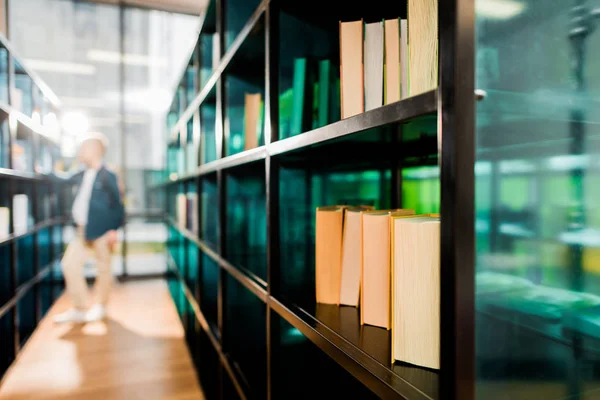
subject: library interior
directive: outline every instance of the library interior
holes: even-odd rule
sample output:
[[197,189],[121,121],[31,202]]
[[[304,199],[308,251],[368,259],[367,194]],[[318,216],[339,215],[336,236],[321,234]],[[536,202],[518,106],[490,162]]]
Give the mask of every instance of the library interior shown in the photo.
[[369,2],[300,0],[0,0],[0,400],[51,399],[183,400],[290,399],[519,400],[600,400],[600,205],[600,89],[600,0],[373,0]]

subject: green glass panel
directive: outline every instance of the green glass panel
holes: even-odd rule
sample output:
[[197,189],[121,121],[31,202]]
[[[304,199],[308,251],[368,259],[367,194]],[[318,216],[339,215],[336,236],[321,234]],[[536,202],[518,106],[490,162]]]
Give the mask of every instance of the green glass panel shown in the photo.
[[202,254],[201,259],[201,275],[202,285],[200,289],[200,304],[201,310],[208,322],[215,330],[218,322],[218,303],[219,267],[214,260],[205,254]]
[[225,338],[228,344],[228,348],[239,367],[245,379],[249,384],[253,398],[266,398],[266,392],[266,308],[263,302],[234,278],[228,275],[226,280],[227,290],[226,307],[227,311],[226,316]]
[[252,77],[240,77],[230,74],[225,77],[226,107],[225,133],[226,143],[226,149],[227,155],[232,155],[244,151],[246,143],[245,121],[246,95],[260,94],[261,98],[261,108],[257,126],[258,146],[264,145],[264,79],[252,79]]
[[200,122],[202,157],[199,163],[204,164],[213,161],[217,159],[216,136],[216,104],[210,101],[203,103],[200,107]]
[[260,3],[260,0],[231,0],[226,3],[225,22],[225,49],[226,51],[246,24]]
[[245,268],[266,281],[266,209],[264,171],[264,164],[260,163],[257,169],[258,175],[244,176],[229,175],[227,179],[227,258],[234,266]]
[[[360,382],[308,339],[298,330],[274,312],[272,316],[273,324],[279,326],[279,336],[273,339],[279,341],[278,350],[274,356],[272,369],[275,373],[276,379],[272,380],[273,398],[315,398],[315,393],[319,393],[318,398],[335,398],[374,399],[379,398],[371,392]],[[303,382],[299,386],[298,382]]]
[[479,399],[593,399],[600,393],[600,208],[596,207],[599,190],[597,169],[600,104],[597,100],[600,86],[600,34],[592,29],[592,9],[600,7],[596,1],[476,0],[476,87],[487,94],[476,105],[476,163],[475,167],[476,223],[476,392]]
[[219,210],[219,206],[216,181],[212,179],[208,178],[202,181],[202,190],[200,202],[201,206],[201,214],[200,219],[201,223],[200,230],[200,237],[212,248],[216,250],[218,245]]

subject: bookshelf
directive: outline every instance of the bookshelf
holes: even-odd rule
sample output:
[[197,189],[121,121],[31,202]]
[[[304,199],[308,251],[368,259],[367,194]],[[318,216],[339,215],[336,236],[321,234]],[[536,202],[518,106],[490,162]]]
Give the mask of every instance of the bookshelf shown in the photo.
[[[246,1],[211,1],[195,48],[175,94],[168,119],[166,180],[153,186],[154,191],[165,194],[169,229],[168,258],[173,277],[169,282],[203,386],[210,398],[272,398],[343,396],[418,399],[463,398],[462,376],[473,376],[474,333],[465,328],[473,325],[474,233],[468,228],[473,225],[473,136],[463,133],[473,131],[474,86],[463,82],[474,72],[462,66],[473,58],[467,46],[459,45],[457,29],[468,38],[469,16],[457,15],[461,1],[440,4],[439,19],[439,53],[440,87],[342,120],[338,117],[295,133],[290,127],[288,97],[293,85],[294,60],[299,57],[326,58],[339,67],[339,21],[363,20],[371,22],[387,18],[406,17],[406,4],[375,0],[366,10],[357,4],[333,4],[327,12],[316,2]],[[442,213],[442,367],[440,372],[390,361],[391,332],[359,324],[358,309],[315,304],[314,218],[317,205],[344,204],[365,200],[380,208],[415,207],[420,213]],[[259,93],[264,104],[264,117],[257,147],[245,151],[240,139],[244,117],[239,108],[244,106],[244,93]],[[198,232],[178,223],[176,204],[180,195],[198,194]],[[180,94],[189,88],[190,67],[209,55],[214,62],[195,89],[197,94],[183,105]],[[218,52],[206,51],[206,37],[217,34]],[[190,157],[185,148],[191,143],[198,154]],[[439,152],[438,136],[444,150]]]
[[60,158],[60,131],[56,120],[61,105],[56,96],[38,76],[28,68],[15,52],[6,38],[0,35],[0,188],[0,208],[2,215],[0,245],[0,337],[0,377],[4,374],[36,327],[38,323],[62,291],[57,263],[63,252],[62,230],[66,222],[65,202],[68,195],[60,183],[56,183],[40,172],[49,172]]

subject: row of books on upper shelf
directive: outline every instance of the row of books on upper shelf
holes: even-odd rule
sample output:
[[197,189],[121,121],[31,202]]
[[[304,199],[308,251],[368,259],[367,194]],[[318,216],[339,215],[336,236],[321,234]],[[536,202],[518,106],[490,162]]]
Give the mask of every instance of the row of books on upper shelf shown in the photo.
[[[34,223],[33,217],[30,213],[29,197],[24,194],[19,194],[14,196],[13,197],[13,205],[12,209],[13,213],[13,233],[16,235],[24,234]],[[6,239],[10,234],[10,211],[9,207],[0,207],[0,240]]]
[[348,22],[340,22],[341,108],[342,119],[434,89],[438,82],[438,53],[437,0],[408,0],[408,19],[392,19],[365,24],[363,20]]
[[405,209],[387,210],[375,210],[370,206],[330,206],[316,208],[316,260],[316,302],[320,303],[359,307],[361,323],[392,330],[392,359],[428,368],[439,369],[440,315],[440,222],[439,214],[415,214],[414,210]]

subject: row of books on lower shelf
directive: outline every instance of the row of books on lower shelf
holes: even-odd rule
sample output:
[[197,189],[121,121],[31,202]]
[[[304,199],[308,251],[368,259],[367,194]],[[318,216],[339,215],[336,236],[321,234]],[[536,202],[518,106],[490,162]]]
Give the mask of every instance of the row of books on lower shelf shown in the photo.
[[550,336],[565,336],[565,329],[593,338],[600,339],[600,296],[589,293],[557,288],[534,283],[526,278],[492,271],[484,271],[476,273],[477,309],[491,313],[496,317],[505,319],[534,328],[545,333]]
[[440,220],[438,214],[416,214],[414,210],[405,209],[387,210],[375,210],[369,206],[330,206],[316,208],[316,303],[360,307],[361,323],[391,330],[392,340],[392,360],[439,370],[440,316]]

